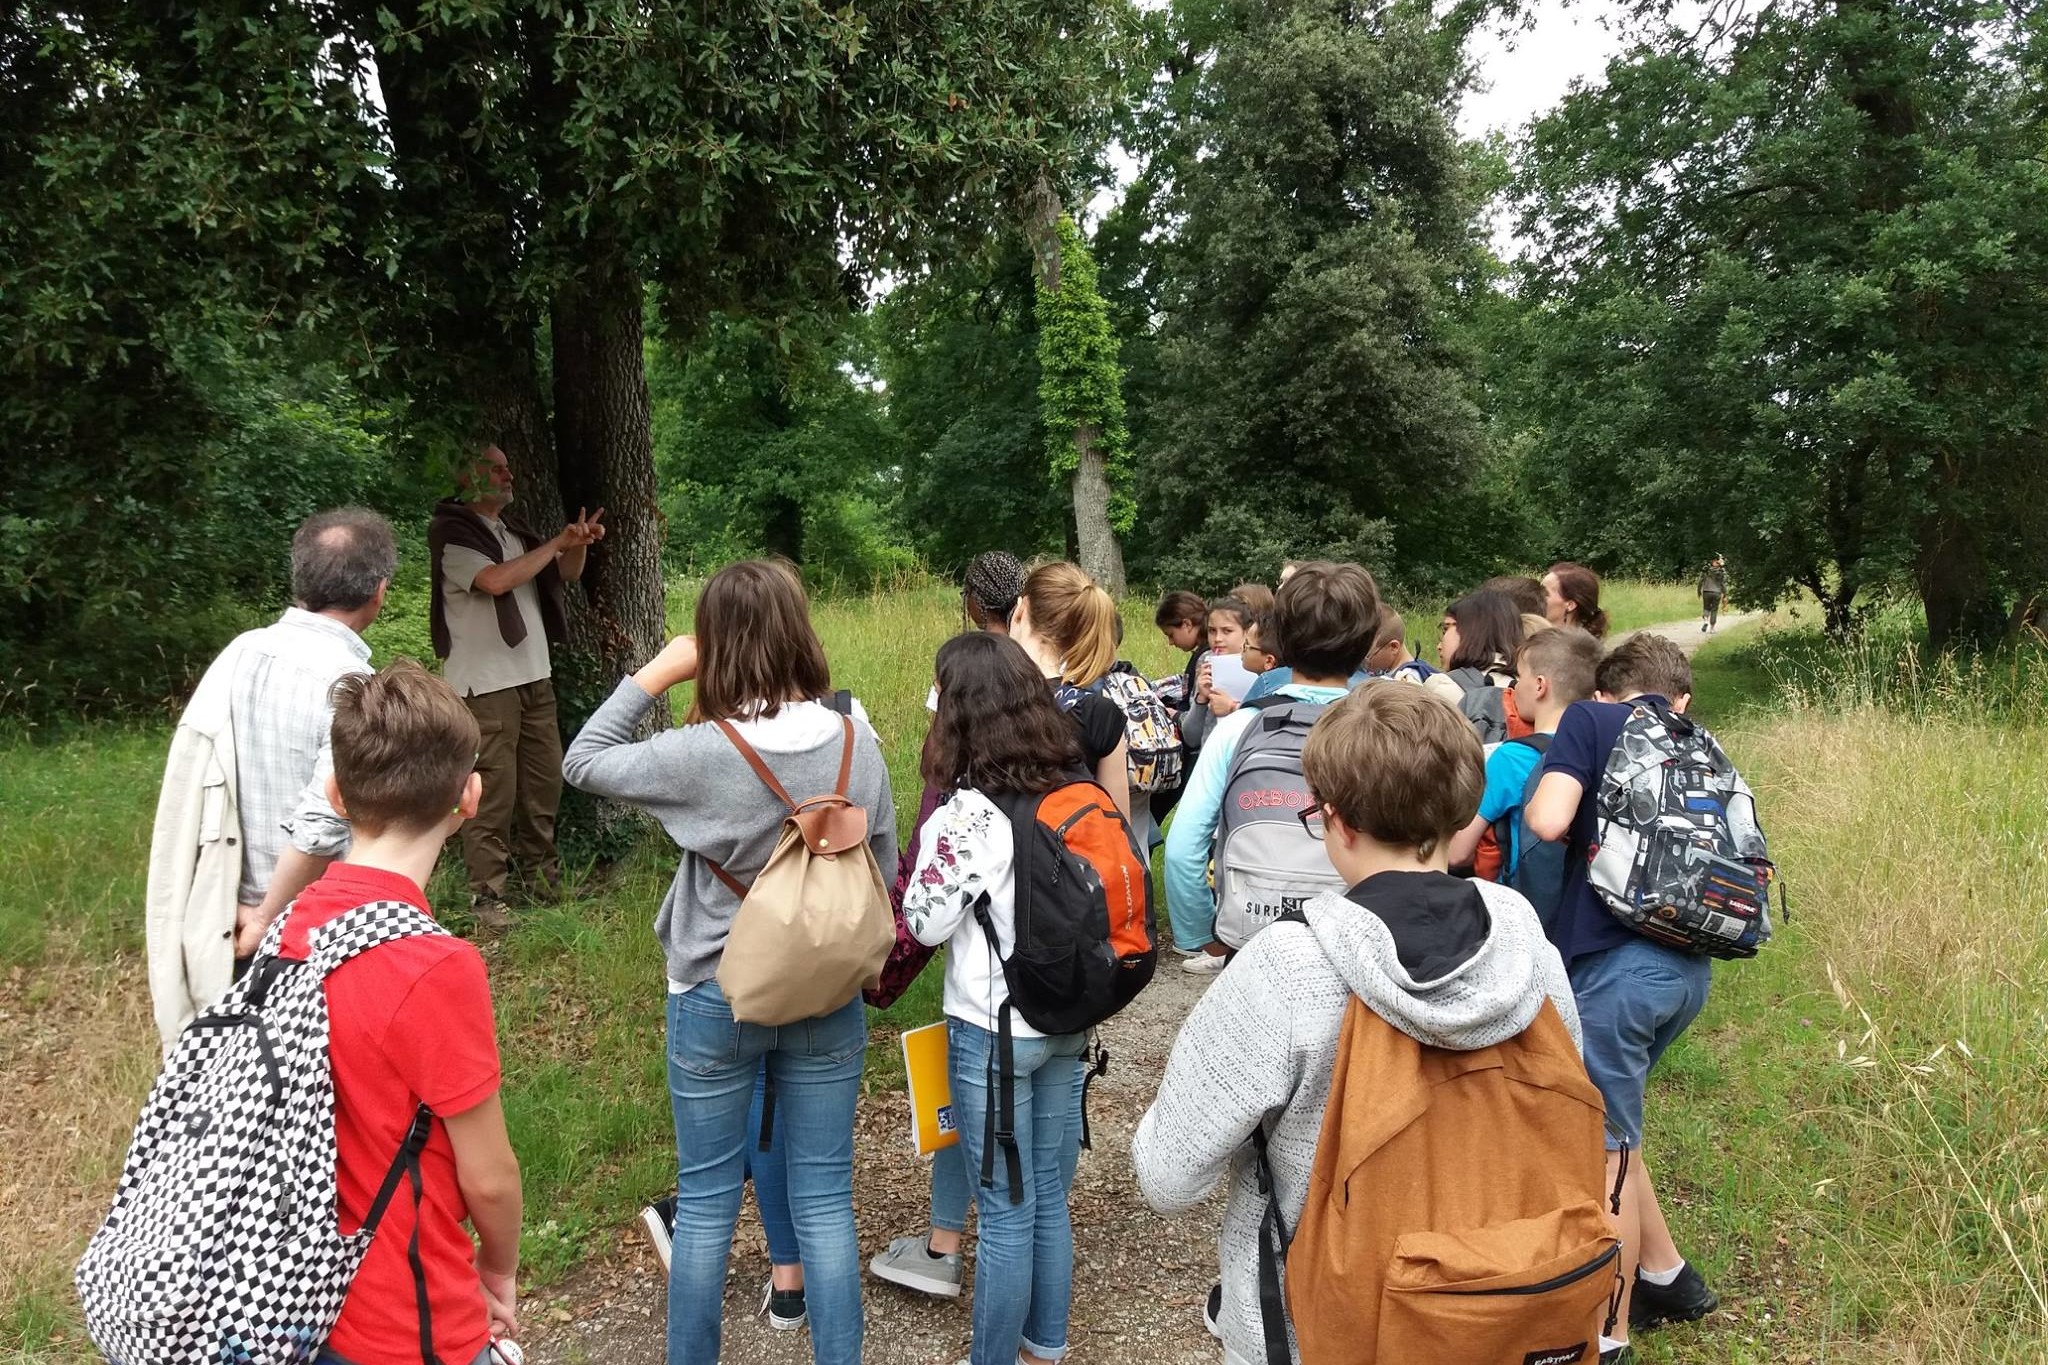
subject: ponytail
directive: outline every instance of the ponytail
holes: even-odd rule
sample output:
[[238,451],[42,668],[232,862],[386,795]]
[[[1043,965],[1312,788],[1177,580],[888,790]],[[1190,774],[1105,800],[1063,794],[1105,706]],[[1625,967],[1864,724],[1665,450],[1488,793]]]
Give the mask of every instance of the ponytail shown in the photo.
[[1063,682],[1085,687],[1105,675],[1115,663],[1119,620],[1114,600],[1097,584],[1072,563],[1056,562],[1037,566],[1026,578],[1022,596],[1030,602],[1033,627],[1061,652]]
[[1579,626],[1597,638],[1605,638],[1609,624],[1608,614],[1599,606],[1600,578],[1593,570],[1574,562],[1562,561],[1552,565],[1549,572],[1556,577],[1560,596],[1573,605],[1572,617],[1566,624]]

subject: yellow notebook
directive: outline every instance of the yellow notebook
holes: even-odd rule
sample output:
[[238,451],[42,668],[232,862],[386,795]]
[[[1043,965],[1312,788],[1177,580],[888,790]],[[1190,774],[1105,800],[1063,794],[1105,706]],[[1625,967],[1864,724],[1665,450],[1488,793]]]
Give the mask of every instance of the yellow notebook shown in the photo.
[[957,1143],[958,1139],[950,1093],[947,1025],[943,1021],[905,1032],[901,1036],[910,1103],[913,1144],[920,1156]]

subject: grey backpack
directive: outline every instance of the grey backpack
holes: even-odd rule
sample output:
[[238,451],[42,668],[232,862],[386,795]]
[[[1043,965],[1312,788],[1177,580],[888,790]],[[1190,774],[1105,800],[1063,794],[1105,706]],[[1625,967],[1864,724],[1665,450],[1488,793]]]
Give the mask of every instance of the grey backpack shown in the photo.
[[1327,705],[1275,695],[1252,704],[1259,712],[1241,738],[1228,769],[1215,840],[1216,937],[1229,948],[1238,949],[1265,926],[1324,891],[1345,892],[1346,884],[1329,862],[1323,843],[1312,836],[1301,822],[1301,813],[1314,805],[1301,765],[1301,754],[1308,732]]
[[[1446,674],[1463,690],[1460,708],[1489,754],[1494,746],[1514,736],[1515,729],[1510,720],[1512,697],[1509,689],[1495,683],[1485,670],[1469,666],[1451,670]],[[1520,727],[1525,734],[1528,727]]]
[[[123,1365],[302,1365],[320,1354],[385,1209],[405,1177],[417,1210],[422,1193],[419,1157],[429,1135],[432,1114],[421,1104],[359,1232],[343,1235],[338,1224],[334,1108],[324,976],[356,954],[399,938],[445,933],[433,920],[405,902],[383,901],[361,905],[313,931],[307,960],[277,956],[286,915],[269,929],[252,969],[183,1030],[140,1114],[110,1211],[76,1267],[75,1285],[89,1332],[105,1358]],[[425,1284],[419,1270],[415,1221],[414,1266],[424,1354],[431,1358]]]

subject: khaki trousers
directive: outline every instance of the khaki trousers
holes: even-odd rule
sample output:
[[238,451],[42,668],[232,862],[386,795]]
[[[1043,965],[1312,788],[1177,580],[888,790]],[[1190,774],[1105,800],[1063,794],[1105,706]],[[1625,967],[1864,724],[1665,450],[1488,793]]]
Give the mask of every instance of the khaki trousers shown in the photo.
[[479,725],[481,739],[478,769],[483,784],[477,816],[462,825],[461,837],[468,884],[473,895],[504,898],[509,864],[515,863],[528,883],[559,880],[559,862],[554,843],[554,828],[562,787],[562,747],[553,682],[546,679],[464,699]]

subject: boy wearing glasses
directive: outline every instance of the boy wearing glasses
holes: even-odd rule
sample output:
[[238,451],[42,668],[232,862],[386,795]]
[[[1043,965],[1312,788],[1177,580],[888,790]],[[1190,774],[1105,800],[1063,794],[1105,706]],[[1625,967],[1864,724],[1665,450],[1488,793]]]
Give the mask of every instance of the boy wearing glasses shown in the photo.
[[1133,1139],[1133,1163],[1146,1201],[1164,1214],[1192,1210],[1227,1176],[1231,1185],[1219,1243],[1221,1285],[1211,1296],[1210,1320],[1224,1343],[1226,1363],[1265,1361],[1258,1279],[1258,1236],[1267,1201],[1259,1191],[1251,1137],[1264,1131],[1284,1226],[1298,1227],[1332,1080],[1343,1016],[1353,995],[1402,1033],[1430,1047],[1471,1051],[1517,1037],[1550,999],[1576,1044],[1579,1022],[1562,964],[1525,899],[1506,887],[1449,876],[1449,843],[1477,810],[1484,784],[1481,745],[1459,712],[1418,688],[1367,686],[1329,706],[1310,733],[1301,761],[1316,804],[1304,823],[1319,824],[1328,858],[1350,890],[1318,896],[1302,909],[1303,923],[1280,922],[1253,939],[1192,1010],[1173,1048],[1159,1091]]
[[1372,647],[1373,630],[1381,619],[1379,589],[1360,566],[1320,560],[1299,566],[1281,585],[1268,618],[1273,636],[1259,641],[1292,664],[1294,675],[1269,698],[1239,708],[1215,722],[1181,794],[1180,808],[1166,832],[1166,914],[1173,927],[1173,945],[1188,955],[1180,970],[1206,976],[1222,971],[1228,951],[1216,938],[1216,898],[1209,887],[1209,863],[1238,746],[1262,712],[1260,708],[1291,700],[1325,706],[1350,691],[1353,670]]

